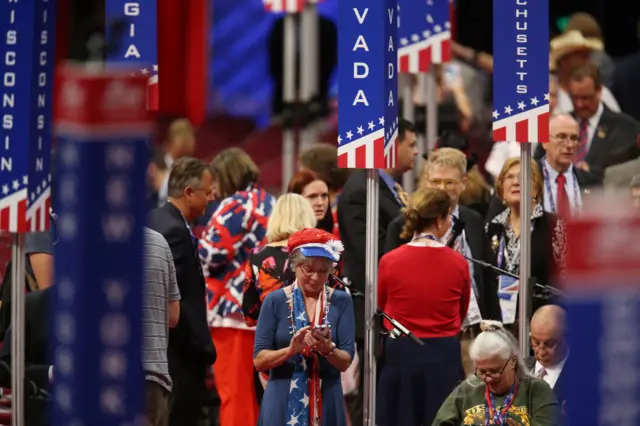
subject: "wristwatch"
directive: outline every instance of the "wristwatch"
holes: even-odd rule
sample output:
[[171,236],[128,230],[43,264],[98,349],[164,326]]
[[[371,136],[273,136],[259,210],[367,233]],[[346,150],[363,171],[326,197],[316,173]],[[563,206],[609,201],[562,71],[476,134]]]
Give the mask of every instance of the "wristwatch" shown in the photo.
[[326,358],[327,357],[331,355],[331,354],[337,350],[337,346],[336,346],[335,342],[331,342],[331,349],[329,352],[325,353],[321,353],[322,356]]

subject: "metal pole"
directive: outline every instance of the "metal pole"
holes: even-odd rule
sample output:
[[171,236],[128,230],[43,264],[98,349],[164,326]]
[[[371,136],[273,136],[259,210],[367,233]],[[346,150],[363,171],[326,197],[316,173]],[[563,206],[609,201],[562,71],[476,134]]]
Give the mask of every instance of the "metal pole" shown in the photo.
[[427,141],[426,145],[428,151],[435,149],[438,133],[438,100],[437,91],[438,89],[435,76],[436,70],[434,65],[432,64],[429,73],[421,74],[422,78],[426,80],[426,85],[427,105],[426,109],[427,113],[426,122],[426,129]]
[[365,426],[375,426],[376,386],[376,346],[377,338],[374,317],[377,306],[378,261],[379,191],[379,172],[375,169],[367,169],[366,227],[365,260],[365,332],[365,360],[364,369],[365,373],[364,382],[364,412]]
[[[415,108],[413,100],[413,74],[400,74],[399,79],[402,87],[403,99],[403,114],[405,119],[412,122],[415,122]],[[403,176],[403,187],[407,192],[412,193],[415,189],[416,178],[419,172],[417,166],[421,159],[420,155],[416,160],[415,166],[412,173],[405,173]],[[421,141],[422,136],[419,136],[418,143],[419,150],[424,145]]]
[[286,192],[287,187],[289,182],[293,176],[294,171],[295,147],[295,138],[294,119],[296,112],[294,106],[296,99],[296,66],[295,62],[296,50],[296,39],[295,14],[288,14],[284,16],[283,59],[283,99],[285,107],[285,121],[283,129],[283,143],[282,192]]
[[301,54],[300,67],[300,102],[304,106],[305,110],[299,143],[299,149],[300,151],[307,147],[313,143],[314,136],[311,124],[311,103],[314,96],[315,76],[315,65],[317,52],[317,34],[314,33],[315,29],[314,21],[317,19],[316,5],[309,2],[301,13],[300,24]]
[[531,189],[531,177],[532,173],[531,164],[531,143],[521,143],[521,176],[520,229],[520,266],[519,271],[520,275],[519,296],[519,338],[520,352],[523,359],[529,358],[529,345],[530,293],[529,283],[530,273],[531,233],[530,219],[532,210]]
[[24,397],[25,345],[24,339],[25,335],[24,293],[25,291],[25,277],[24,260],[25,256],[24,247],[24,235],[15,233],[12,249],[12,280],[11,325],[12,331],[11,338],[11,377],[12,399],[12,425],[17,426],[24,426],[25,422],[24,415]]

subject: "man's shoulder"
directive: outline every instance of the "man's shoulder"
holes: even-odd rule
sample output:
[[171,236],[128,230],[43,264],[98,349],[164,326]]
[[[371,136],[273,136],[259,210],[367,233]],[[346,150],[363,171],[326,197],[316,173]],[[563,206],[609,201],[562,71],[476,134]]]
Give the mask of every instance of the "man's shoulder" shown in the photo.
[[169,249],[169,245],[163,235],[156,231],[148,227],[144,227],[143,230],[144,243],[148,246],[155,246],[163,248]]
[[168,210],[166,205],[151,210],[148,214],[147,219],[147,227],[165,236],[169,232],[176,229],[185,227],[184,221],[176,217]]
[[340,196],[339,201],[345,201],[351,196],[362,190],[366,190],[366,174],[364,170],[356,170],[348,179],[343,188]]
[[481,215],[476,211],[468,207],[459,204],[459,214],[461,219],[467,224],[483,228],[484,221]]

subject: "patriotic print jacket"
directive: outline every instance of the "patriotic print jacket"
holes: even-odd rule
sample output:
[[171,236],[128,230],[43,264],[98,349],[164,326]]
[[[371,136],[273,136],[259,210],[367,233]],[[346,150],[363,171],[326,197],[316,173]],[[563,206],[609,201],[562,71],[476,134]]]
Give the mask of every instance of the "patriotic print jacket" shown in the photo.
[[199,254],[207,284],[208,322],[211,327],[245,328],[241,307],[246,264],[253,249],[265,245],[267,223],[275,203],[275,198],[255,184],[250,186],[244,191],[237,192],[223,201],[212,216],[199,242]]

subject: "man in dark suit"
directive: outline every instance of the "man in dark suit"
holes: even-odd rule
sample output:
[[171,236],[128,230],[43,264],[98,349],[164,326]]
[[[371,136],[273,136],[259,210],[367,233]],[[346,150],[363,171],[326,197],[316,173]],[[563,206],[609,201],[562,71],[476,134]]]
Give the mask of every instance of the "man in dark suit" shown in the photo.
[[[452,213],[455,220],[462,220],[465,224],[464,232],[456,239],[453,247],[465,256],[488,262],[491,260],[489,243],[485,235],[482,217],[476,212],[464,206],[458,204],[460,196],[464,190],[466,182],[467,160],[465,154],[455,148],[440,148],[430,153],[425,169],[424,183],[427,187],[443,189],[449,194],[452,204]],[[476,307],[470,305],[470,313],[479,308],[480,313],[483,319],[501,320],[501,310],[497,294],[498,285],[496,275],[491,269],[469,263],[473,286],[477,302]],[[385,247],[385,251],[390,251],[410,241],[401,239],[400,235],[404,220],[404,216],[399,214],[388,227]],[[472,363],[468,356],[467,345],[475,336],[478,327],[466,327],[462,335],[463,351],[463,364],[467,373],[472,374]]]
[[[367,193],[366,170],[358,170],[350,176],[342,190],[338,203],[338,220],[341,239],[345,248],[343,259],[343,272],[355,289],[364,293],[366,256],[365,249],[366,241]],[[379,189],[378,260],[383,256],[387,229],[390,222],[398,215],[400,210],[406,203],[406,195],[396,180],[406,172],[412,169],[418,152],[416,144],[416,137],[414,125],[407,120],[399,119],[396,167],[391,169],[380,170]],[[355,298],[354,303],[356,326],[356,342],[361,360],[363,359],[364,339],[365,328],[364,301]],[[356,412],[353,421],[355,426],[362,424],[361,412]],[[358,406],[361,402],[362,392],[359,392]]]
[[539,308],[533,316],[530,324],[531,346],[534,352],[534,357],[530,358],[527,362],[532,374],[548,383],[555,393],[565,412],[566,400],[565,388],[566,376],[564,372],[566,364],[569,357],[569,349],[566,337],[566,313],[562,308],[556,305],[546,305]]
[[171,426],[196,426],[199,421],[203,399],[205,395],[205,380],[206,370],[215,362],[216,354],[207,323],[207,311],[205,299],[205,282],[197,252],[197,240],[189,227],[188,223],[203,214],[214,193],[214,177],[209,167],[200,160],[188,156],[175,161],[172,167],[168,184],[168,202],[163,206],[151,211],[148,220],[148,226],[163,235],[170,247],[173,257],[178,285],[181,294],[180,307],[180,318],[177,326],[170,331],[168,352],[169,370],[173,381],[172,404],[169,422]]
[[638,157],[637,145],[640,132],[640,123],[624,113],[617,113],[612,111],[601,102],[602,88],[601,76],[598,67],[592,64],[587,64],[574,70],[571,76],[568,89],[574,106],[573,116],[577,119],[579,127],[579,140],[580,144],[576,153],[575,164],[577,168],[597,175],[601,180],[604,176],[604,170],[610,166],[623,163],[634,159]]

